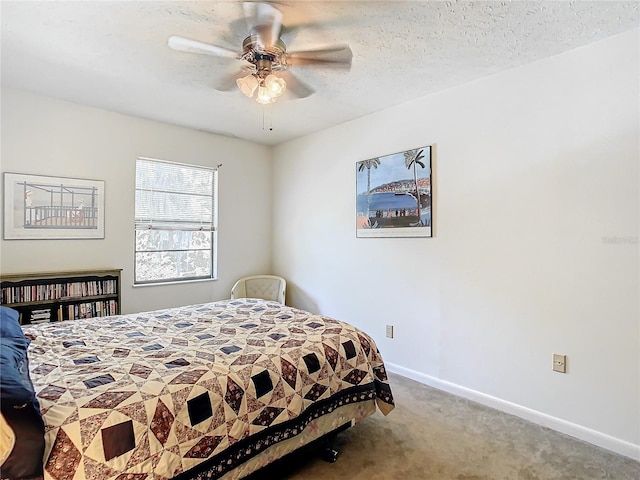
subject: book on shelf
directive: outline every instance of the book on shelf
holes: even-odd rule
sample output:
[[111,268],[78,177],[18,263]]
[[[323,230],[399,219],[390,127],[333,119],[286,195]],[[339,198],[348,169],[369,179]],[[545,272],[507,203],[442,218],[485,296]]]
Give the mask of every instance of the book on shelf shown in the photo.
[[51,309],[46,308],[48,309],[40,309],[32,310],[30,314],[30,319],[31,323],[35,323],[40,320],[49,322],[51,318]]
[[30,322],[32,324],[50,323],[50,319],[49,318],[43,319],[35,319],[34,321],[33,317]]

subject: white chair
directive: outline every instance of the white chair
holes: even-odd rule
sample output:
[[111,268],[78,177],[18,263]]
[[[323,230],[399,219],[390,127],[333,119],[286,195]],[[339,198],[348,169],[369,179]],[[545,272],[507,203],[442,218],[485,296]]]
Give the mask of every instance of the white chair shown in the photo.
[[238,280],[233,287],[231,291],[231,299],[244,298],[258,298],[275,301],[285,305],[286,289],[286,282],[284,278],[272,275],[256,275],[244,277]]

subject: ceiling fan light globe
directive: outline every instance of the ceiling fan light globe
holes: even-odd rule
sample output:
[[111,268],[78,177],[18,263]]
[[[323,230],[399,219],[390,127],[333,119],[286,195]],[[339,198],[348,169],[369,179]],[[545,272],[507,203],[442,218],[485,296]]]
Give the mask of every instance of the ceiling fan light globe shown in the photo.
[[286,88],[286,83],[284,79],[280,78],[273,74],[269,74],[265,79],[265,85],[271,95],[276,98],[283,94]]
[[258,93],[256,99],[257,102],[261,104],[269,104],[275,102],[276,96],[272,95],[267,87],[262,85],[258,87]]
[[236,82],[241,92],[248,97],[252,97],[259,84],[258,79],[252,74],[250,74],[245,77],[240,78],[236,80]]

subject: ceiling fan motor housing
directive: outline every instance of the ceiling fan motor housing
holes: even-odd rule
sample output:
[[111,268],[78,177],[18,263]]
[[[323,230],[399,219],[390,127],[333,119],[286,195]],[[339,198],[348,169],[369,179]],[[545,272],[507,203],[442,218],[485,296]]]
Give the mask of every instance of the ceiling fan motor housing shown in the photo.
[[280,38],[272,45],[261,45],[257,35],[249,35],[243,42],[243,52],[241,58],[255,66],[258,73],[268,67],[268,71],[265,75],[271,72],[271,70],[282,70],[286,69],[286,62],[285,58],[286,50],[286,46]]

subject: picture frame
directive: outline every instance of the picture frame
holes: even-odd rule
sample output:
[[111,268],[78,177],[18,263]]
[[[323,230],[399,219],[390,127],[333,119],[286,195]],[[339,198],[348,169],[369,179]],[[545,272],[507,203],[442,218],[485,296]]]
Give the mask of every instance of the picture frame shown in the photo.
[[384,238],[407,237],[432,237],[432,177],[431,146],[426,146],[356,162],[356,237],[361,238],[380,237]]
[[105,181],[4,172],[4,200],[3,239],[8,240],[45,239],[103,239],[105,234]]

